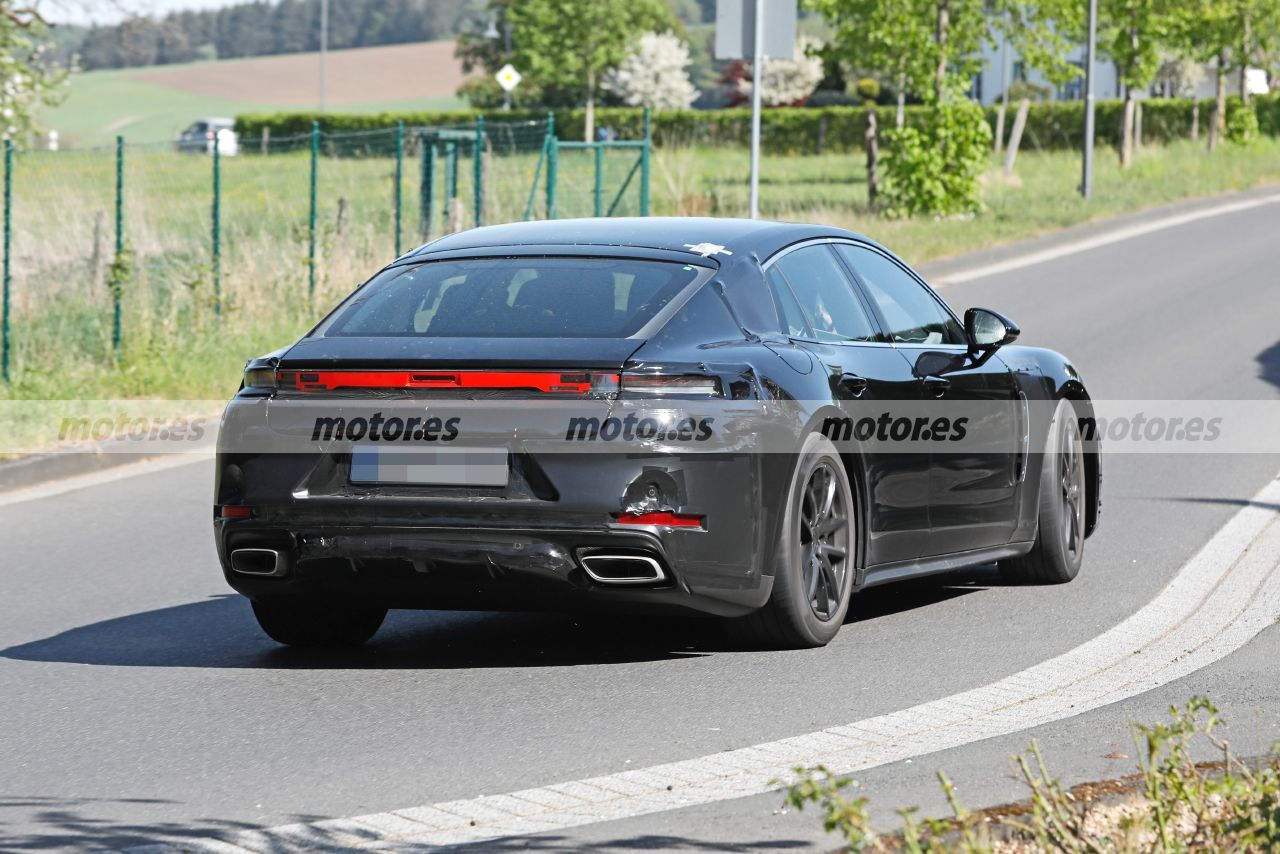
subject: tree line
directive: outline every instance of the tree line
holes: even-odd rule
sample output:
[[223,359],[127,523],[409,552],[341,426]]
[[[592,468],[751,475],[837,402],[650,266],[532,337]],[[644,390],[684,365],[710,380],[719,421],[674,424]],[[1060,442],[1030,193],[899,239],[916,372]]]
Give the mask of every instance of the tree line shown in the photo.
[[[1073,0],[802,0],[801,7],[824,20],[826,43],[801,46],[799,53],[823,60],[828,73],[835,68],[867,111],[868,194],[873,205],[895,214],[969,214],[980,209],[978,187],[994,134],[980,107],[968,97],[974,76],[983,67],[983,46],[1006,41],[1018,53],[1025,68],[1038,70],[1052,85],[1061,86],[1083,74],[1080,65],[1068,58],[1085,37],[1085,2]],[[602,81],[617,80],[617,68],[632,63],[623,102],[654,107],[662,93],[687,84],[678,62],[661,63],[671,71],[659,77],[656,50],[645,57],[646,33],[681,32],[670,5],[660,0],[488,0],[489,14],[505,21],[511,32],[511,47],[464,33],[457,49],[465,67],[492,71],[509,60],[527,76],[521,92],[525,107],[545,102],[585,103],[585,137],[593,139],[593,112]],[[1152,88],[1163,60],[1211,64],[1216,78],[1216,97],[1208,134],[1210,150],[1224,139],[1244,142],[1257,135],[1258,123],[1242,71],[1250,67],[1274,67],[1280,58],[1280,0],[1099,0],[1098,35],[1099,59],[1116,65],[1125,103],[1119,155],[1122,167],[1130,166],[1133,157],[1138,97]],[[898,108],[894,127],[879,131],[874,107],[886,88],[895,91]],[[1231,126],[1226,107],[1227,77],[1239,72],[1242,109]],[[925,120],[915,127],[903,125],[903,105],[910,96],[929,108]],[[1021,104],[1009,146],[1014,156],[1028,106]],[[474,105],[486,95],[478,85],[463,93]],[[888,158],[881,176],[878,152],[884,142]],[[1002,135],[1005,105],[1000,104],[996,132]],[[668,47],[662,55],[675,58],[677,51]],[[654,79],[640,79],[645,68]]]
[[[67,59],[78,55],[80,67],[87,70],[121,68],[195,61],[293,53],[319,50],[320,0],[257,0],[213,10],[175,12],[162,17],[134,16],[114,25],[70,28],[57,40],[58,51]],[[332,49],[385,45],[451,38],[484,12],[484,0],[334,0],[329,4],[328,45]]]

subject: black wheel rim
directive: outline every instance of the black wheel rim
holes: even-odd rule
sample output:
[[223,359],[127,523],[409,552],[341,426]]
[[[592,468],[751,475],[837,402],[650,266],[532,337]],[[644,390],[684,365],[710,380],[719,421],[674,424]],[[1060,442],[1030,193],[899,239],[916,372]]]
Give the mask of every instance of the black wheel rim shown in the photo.
[[1082,552],[1084,540],[1084,482],[1083,459],[1080,436],[1074,420],[1068,420],[1061,431],[1058,469],[1060,484],[1060,496],[1062,504],[1062,519],[1061,532],[1064,554],[1073,561],[1078,560]]
[[800,512],[799,537],[803,584],[809,604],[815,616],[824,622],[830,620],[840,609],[848,578],[849,530],[849,509],[834,468],[822,461],[811,471],[803,493]]

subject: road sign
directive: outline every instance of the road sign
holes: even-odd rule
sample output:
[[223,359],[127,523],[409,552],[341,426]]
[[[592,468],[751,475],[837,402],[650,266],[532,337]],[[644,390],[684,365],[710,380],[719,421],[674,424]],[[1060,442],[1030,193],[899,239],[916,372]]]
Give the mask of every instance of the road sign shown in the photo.
[[720,59],[751,59],[755,53],[754,24],[756,17],[755,3],[760,3],[763,23],[761,53],[768,58],[793,59],[796,36],[797,0],[716,0],[716,15],[715,58]]
[[495,74],[495,78],[502,89],[507,92],[510,92],[516,88],[522,79],[522,75],[510,64],[506,64]]

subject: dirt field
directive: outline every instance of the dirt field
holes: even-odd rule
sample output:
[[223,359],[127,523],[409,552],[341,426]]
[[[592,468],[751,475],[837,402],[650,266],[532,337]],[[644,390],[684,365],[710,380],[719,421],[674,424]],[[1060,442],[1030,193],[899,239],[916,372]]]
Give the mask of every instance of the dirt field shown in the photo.
[[[368,102],[452,96],[465,77],[455,56],[452,40],[333,51],[327,57],[327,102],[331,107]],[[260,101],[312,109],[317,103],[319,58],[317,53],[308,53],[225,61],[220,63],[147,68],[127,75],[130,79],[212,98]]]

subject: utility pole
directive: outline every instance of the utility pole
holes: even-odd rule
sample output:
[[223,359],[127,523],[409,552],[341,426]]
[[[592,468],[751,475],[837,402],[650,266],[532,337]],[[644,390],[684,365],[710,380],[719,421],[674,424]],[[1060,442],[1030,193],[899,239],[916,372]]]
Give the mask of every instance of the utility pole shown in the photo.
[[1089,0],[1085,70],[1085,120],[1083,146],[1081,194],[1084,199],[1090,199],[1092,191],[1095,117],[1094,69],[1095,63],[1097,10],[1097,0]]
[[752,69],[753,80],[752,93],[751,137],[749,191],[749,217],[756,220],[759,215],[759,183],[760,151],[763,66],[764,17],[763,8],[765,0],[753,0],[752,4],[754,16],[753,34]]
[[327,72],[326,67],[328,40],[329,0],[321,0],[320,13],[319,76],[319,111],[323,113],[326,108],[326,98]]

